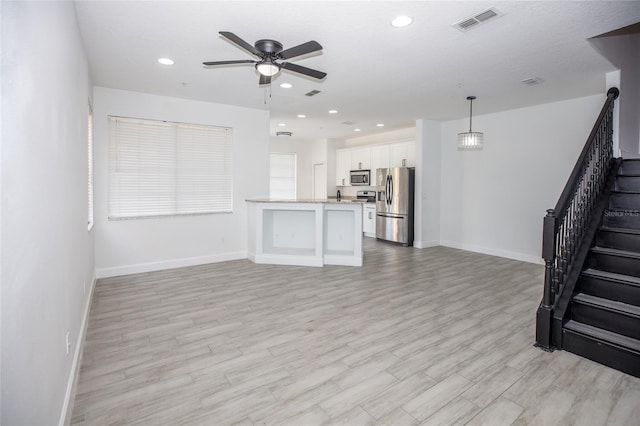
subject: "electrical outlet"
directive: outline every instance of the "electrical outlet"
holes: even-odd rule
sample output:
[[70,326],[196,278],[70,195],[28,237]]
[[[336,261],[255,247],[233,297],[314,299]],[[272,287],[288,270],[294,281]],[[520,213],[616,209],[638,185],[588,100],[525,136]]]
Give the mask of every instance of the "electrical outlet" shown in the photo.
[[69,355],[70,353],[71,344],[70,339],[70,331],[67,331],[65,338],[66,346],[66,354]]

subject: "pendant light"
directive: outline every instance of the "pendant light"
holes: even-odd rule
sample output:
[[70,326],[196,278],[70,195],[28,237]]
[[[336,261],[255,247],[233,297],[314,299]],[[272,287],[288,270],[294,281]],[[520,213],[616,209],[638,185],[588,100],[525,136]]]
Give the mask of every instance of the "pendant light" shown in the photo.
[[483,146],[483,133],[479,132],[472,132],[472,101],[477,98],[474,96],[468,96],[466,99],[470,101],[470,123],[469,132],[459,133],[458,136],[458,150],[482,150]]

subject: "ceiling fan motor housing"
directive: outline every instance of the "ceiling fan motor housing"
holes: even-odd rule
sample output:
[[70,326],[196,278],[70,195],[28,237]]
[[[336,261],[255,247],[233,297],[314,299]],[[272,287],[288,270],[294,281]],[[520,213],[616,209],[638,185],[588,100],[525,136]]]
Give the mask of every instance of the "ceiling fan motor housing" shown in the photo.
[[255,42],[255,47],[258,51],[268,53],[277,53],[283,50],[283,45],[277,41],[268,39],[262,39]]

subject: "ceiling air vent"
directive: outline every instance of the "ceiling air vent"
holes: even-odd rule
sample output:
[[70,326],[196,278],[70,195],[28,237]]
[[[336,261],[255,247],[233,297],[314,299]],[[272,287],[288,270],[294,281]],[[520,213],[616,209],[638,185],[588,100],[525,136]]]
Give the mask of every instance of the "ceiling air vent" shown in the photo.
[[466,31],[469,29],[501,15],[501,14],[498,10],[494,8],[490,8],[470,17],[468,17],[452,25],[456,28],[461,31]]
[[304,95],[307,96],[313,96],[318,94],[321,92],[318,90],[312,90],[308,92]]
[[292,136],[292,132],[284,131],[278,131],[277,133],[276,131],[276,136]]
[[520,81],[524,84],[530,86],[541,84],[544,80],[538,77],[531,77]]
[[355,124],[355,122],[351,121],[344,121],[339,124],[341,124],[349,126],[351,126]]

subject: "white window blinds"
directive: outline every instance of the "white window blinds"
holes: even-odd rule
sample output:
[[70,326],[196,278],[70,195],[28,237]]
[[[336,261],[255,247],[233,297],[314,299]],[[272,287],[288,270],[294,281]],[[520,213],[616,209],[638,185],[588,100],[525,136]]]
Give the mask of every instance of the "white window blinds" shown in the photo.
[[232,129],[220,127],[118,117],[109,117],[109,219],[221,212],[231,212],[233,199],[232,162]]
[[275,199],[296,199],[296,153],[270,153],[270,198]]

